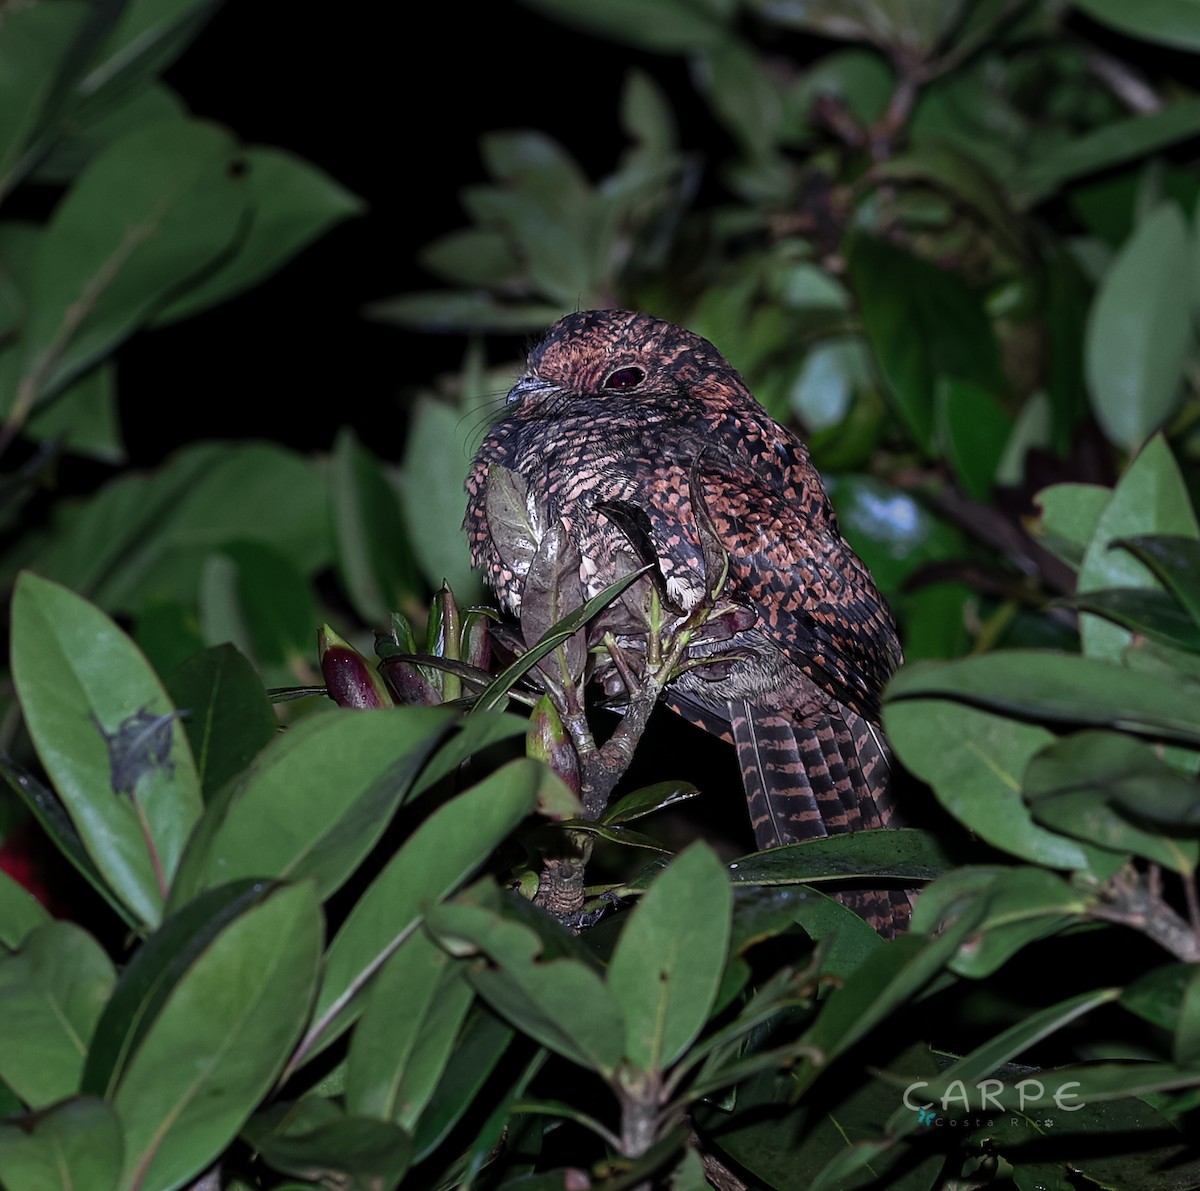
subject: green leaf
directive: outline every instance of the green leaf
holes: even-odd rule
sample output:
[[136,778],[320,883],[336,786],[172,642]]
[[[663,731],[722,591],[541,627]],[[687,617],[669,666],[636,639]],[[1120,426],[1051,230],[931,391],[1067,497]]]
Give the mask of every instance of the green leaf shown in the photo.
[[80,1085],[84,1092],[110,1099],[127,1066],[177,984],[223,929],[271,893],[270,886],[243,880],[200,895],[181,910],[170,914],[136,951],[123,972],[96,1026]]
[[53,91],[59,67],[88,10],[84,3],[64,3],[31,5],[6,12],[0,36],[0,196],[9,189],[10,175],[38,121],[45,101]]
[[446,1137],[475,1101],[478,1094],[501,1061],[513,1048],[515,1033],[502,1019],[478,1002],[469,1016],[426,1111],[422,1114],[414,1139],[417,1160],[424,1160]]
[[1174,963],[1151,969],[1127,985],[1120,995],[1120,1005],[1152,1024],[1174,1033],[1180,1024],[1180,1014],[1184,996],[1189,990],[1197,969],[1192,964]]
[[203,796],[208,800],[225,782],[245,769],[253,759],[277,734],[278,724],[260,679],[244,656],[228,644],[207,649],[189,658],[168,676],[165,684],[172,700],[184,716],[184,725],[199,774]]
[[360,617],[369,624],[386,625],[390,612],[421,591],[414,558],[404,522],[398,493],[377,461],[358,442],[352,430],[344,427],[337,436],[331,463],[330,482],[338,566],[345,587]]
[[625,1032],[619,1005],[594,968],[570,956],[543,957],[543,942],[532,928],[484,906],[451,902],[437,907],[428,915],[428,926],[435,938],[455,955],[484,955],[488,965],[468,966],[468,979],[495,1011],[538,1042],[574,1062],[608,1077],[614,1073],[623,1053]]
[[504,233],[492,229],[472,227],[441,236],[424,247],[417,258],[422,267],[454,283],[467,286],[498,287],[520,277],[522,272],[521,260]]
[[590,293],[597,282],[597,261],[589,243],[592,221],[587,205],[572,203],[570,194],[554,197],[541,193],[538,187],[522,186],[518,188],[478,186],[462,191],[462,203],[478,224],[501,227],[520,247],[533,287],[551,300],[565,304]]
[[1090,314],[1085,344],[1085,362],[1093,410],[1110,440],[1128,450],[1136,449],[1168,418],[1180,397],[1183,367],[1191,341],[1190,278],[1177,265],[1186,253],[1187,230],[1177,206],[1167,202],[1141,221],[1105,276]]
[[[421,922],[427,909],[463,883],[536,805],[545,770],[535,762],[523,758],[506,765],[434,812],[412,835],[357,903],[329,948],[312,1025],[291,1064],[293,1069],[329,1044],[348,1027],[361,1010],[361,993],[373,976]],[[390,715],[386,712],[346,713],[358,717]]]
[[230,1142],[274,1080],[305,1023],[316,984],[322,944],[322,918],[311,884],[276,890],[224,928],[174,986],[125,1069],[113,1099],[126,1131],[125,1183],[130,1185],[177,1186],[206,1168]]
[[[1194,698],[1192,687],[1174,675],[1136,671],[1106,662],[1048,651],[1012,649],[946,663],[917,663],[904,668],[892,679],[887,696],[892,707],[911,698],[939,698],[958,699],[1000,712],[1073,725],[1087,724],[1152,736],[1164,736],[1185,744],[1200,745],[1200,721],[1193,712]],[[1017,766],[1010,763],[1005,768],[1010,774]],[[1048,735],[1043,733],[1041,743],[1049,743]]]
[[923,881],[937,877],[955,862],[932,834],[913,828],[857,831],[774,848],[743,857],[728,866],[730,879],[736,885],[778,885],[847,880],[874,880]]
[[711,7],[685,0],[608,0],[606,4],[581,6],[570,0],[522,0],[525,4],[571,27],[643,49],[661,52],[689,51],[714,46],[728,36],[724,22]]
[[34,564],[39,573],[75,588],[109,611],[136,613],[146,605],[174,599],[194,607],[202,570],[211,553],[231,542],[261,541],[283,552],[305,576],[329,564],[332,558],[327,480],[314,464],[297,453],[265,442],[227,445],[204,444],[176,454],[161,471],[149,477],[128,473],[104,488],[65,520]]
[[643,1071],[663,1071],[680,1058],[702,1029],[713,1006],[728,955],[732,893],[724,866],[707,846],[698,842],[684,851],[655,880],[628,919],[609,964],[608,983],[626,1022],[626,1057]]
[[373,982],[362,1018],[358,1021],[351,1041],[346,1079],[346,1108],[351,1113],[389,1120],[412,1132],[435,1091],[475,995],[459,962],[454,961],[424,933],[418,932],[410,936],[385,965]]
[[64,922],[50,922],[31,931],[16,954],[0,956],[0,1011],[6,1026],[0,1033],[0,1079],[31,1107],[39,1108],[77,1092],[91,1035],[117,978],[111,962],[96,940],[80,927]]
[[884,56],[873,50],[854,48],[834,51],[817,59],[795,88],[791,98],[799,117],[807,123],[810,110],[821,97],[832,96],[842,101],[859,124],[864,127],[874,124],[883,116],[896,85],[895,73]]
[[774,150],[782,123],[784,94],[782,86],[764,67],[764,62],[746,43],[728,37],[696,57],[694,64],[695,75],[714,113],[734,136],[749,157],[766,158]]
[[401,477],[406,526],[426,579],[435,590],[447,581],[460,602],[468,602],[479,589],[480,580],[472,569],[467,539],[461,528],[465,504],[464,485],[471,459],[463,437],[470,429],[463,424],[462,411],[428,397],[421,397],[412,412]]
[[452,712],[441,708],[398,708],[373,711],[338,711],[303,720],[266,749],[242,781],[206,852],[204,885],[210,888],[241,877],[312,878],[319,898],[325,900],[351,874],[380,837],[422,765],[452,720]]
[[1060,877],[1043,869],[1020,867],[957,869],[923,891],[914,911],[913,930],[927,934],[938,933],[944,923],[977,906],[983,907],[975,932],[948,965],[956,974],[975,980],[991,976],[1028,943],[1059,931],[1084,914],[1088,899]]
[[34,285],[32,289],[21,388],[39,398],[55,392],[144,323],[169,293],[210,264],[227,248],[235,233],[245,205],[244,189],[229,169],[235,147],[227,134],[211,125],[173,120],[137,130],[110,147],[90,165],[56,210],[39,245]]
[[803,1037],[803,1042],[814,1050],[797,1076],[796,1095],[807,1088],[834,1059],[876,1027],[901,1006],[909,1002],[937,976],[944,971],[964,941],[977,926],[978,914],[966,913],[935,937],[909,935],[898,938],[872,951],[850,975],[841,987],[831,993],[816,1021]]
[[814,942],[827,943],[820,965],[821,974],[843,979],[856,969],[883,941],[877,933],[855,912],[833,898],[814,888],[794,891],[801,894],[800,899],[789,903],[794,920]]
[[991,394],[976,385],[945,377],[938,382],[940,433],[946,452],[960,484],[967,495],[980,502],[986,502],[990,497],[1005,446],[1013,428],[1011,420]]
[[959,381],[995,395],[1005,389],[996,339],[979,300],[958,274],[939,268],[884,241],[858,235],[849,248],[849,276],[859,307],[863,329],[888,389],[916,443],[928,454],[935,453],[935,393],[939,380]]
[[332,227],[365,211],[365,203],[313,165],[284,150],[270,147],[251,147],[239,156],[240,175],[246,187],[249,217],[232,250],[219,267],[185,289],[154,314],[153,325],[165,325],[193,315],[218,304],[260,283]]
[[[1153,576],[1130,552],[1112,548],[1115,541],[1130,535],[1142,533],[1174,533],[1195,539],[1200,533],[1183,477],[1163,437],[1159,435],[1146,444],[1121,479],[1100,516],[1081,565],[1076,589],[1080,595],[1105,588],[1155,588]],[[1118,661],[1130,642],[1129,632],[1086,613],[1081,619],[1081,637],[1087,656]]]
[[1127,5],[1118,0],[1075,0],[1075,5],[1095,19],[1124,33],[1153,42],[1185,50],[1200,51],[1200,7],[1195,0],[1144,0],[1136,6]]
[[82,97],[98,102],[107,100],[111,93],[134,89],[148,78],[166,69],[200,31],[219,5],[220,0],[131,0],[121,6],[111,32],[88,64],[87,73],[79,80],[78,91]]
[[62,802],[57,796],[0,751],[0,775],[13,793],[22,800],[48,838],[128,928],[137,927],[138,920],[116,896],[90,857]]
[[54,440],[62,443],[63,449],[111,464],[120,464],[126,460],[116,402],[116,377],[113,362],[107,361],[79,378],[30,418],[25,428],[25,435],[36,441]]
[[61,1103],[31,1119],[0,1125],[0,1183],[10,1191],[75,1191],[86,1187],[90,1191],[116,1191],[123,1160],[123,1142],[121,1124],[112,1106],[90,1098],[75,1098]]
[[700,788],[688,782],[668,781],[641,788],[621,797],[609,805],[601,816],[600,822],[613,825],[634,821],[667,807],[694,797],[700,793]]
[[26,572],[19,577],[13,603],[13,674],[29,731],[41,760],[68,809],[91,858],[119,897],[146,923],[159,922],[166,891],[201,806],[200,786],[183,730],[174,715],[168,696],[144,657],[106,615],[66,589]]
[[1035,532],[1040,543],[1073,568],[1079,569],[1088,546],[1094,536],[1102,514],[1112,497],[1112,490],[1097,485],[1074,483],[1063,483],[1044,489],[1037,494],[1036,501],[1041,509],[1041,517]]
[[1053,740],[1052,733],[1041,727],[957,703],[939,700],[901,698],[893,683],[891,699],[885,709],[884,729],[898,756],[911,771],[930,784],[945,809],[987,843],[1030,861],[1052,867],[1077,869],[1088,867],[1088,856],[1077,844],[1036,825],[1020,798],[1021,776],[1028,759]]
[[230,642],[256,661],[267,680],[281,686],[293,680],[297,669],[310,661],[314,629],[321,619],[309,582],[284,551],[260,541],[229,542],[205,562],[200,582],[200,615],[204,636],[211,646]]
[[1149,745],[1119,733],[1085,732],[1058,741],[1032,759],[1024,776],[1025,794],[1036,818],[1060,832],[1118,852],[1136,854],[1191,878],[1200,859],[1200,841],[1170,831],[1154,832],[1136,824],[1144,789],[1149,806],[1172,800],[1182,807],[1196,806],[1196,784],[1160,759]]
[[1135,588],[1114,588],[1094,591],[1067,601],[1072,606],[1120,626],[1135,635],[1194,653],[1200,653],[1200,629],[1180,607],[1174,598],[1165,592]]
[[0,947],[15,951],[33,930],[52,921],[49,913],[37,898],[4,871],[0,871]]
[[906,153],[878,163],[872,169],[870,179],[882,183],[925,184],[972,209],[997,237],[1008,254],[1023,260],[1027,255],[1026,240],[1029,232],[1007,204],[1000,180],[975,158],[946,141],[923,137]]
[[1186,611],[1195,625],[1200,625],[1200,540],[1178,534],[1155,533],[1112,540],[1110,548],[1120,547],[1130,552],[1158,578]]
[[[274,1169],[328,1186],[375,1191],[390,1191],[398,1185],[407,1171],[412,1157],[412,1139],[405,1131],[388,1122],[350,1115],[340,1116],[309,1129],[291,1121],[290,1106],[280,1106],[275,1115],[283,1127],[276,1131],[260,1126],[249,1131],[249,1139],[264,1161]],[[318,1184],[305,1182],[306,1187]]]
[[76,111],[66,113],[58,135],[45,155],[33,163],[29,180],[41,184],[66,185],[73,181],[108,145],[141,128],[167,120],[186,120],[189,114],[184,102],[174,91],[160,83],[149,83],[145,88],[120,95],[115,94],[101,102],[83,103]]
[[1200,129],[1200,98],[1189,97],[1147,115],[1137,115],[1114,121],[1064,144],[1056,145],[1053,152],[1042,152],[1030,158],[1028,165],[1018,170],[1009,183],[1011,191],[1027,206],[1033,206],[1050,197],[1066,183],[1144,156],[1195,135]]

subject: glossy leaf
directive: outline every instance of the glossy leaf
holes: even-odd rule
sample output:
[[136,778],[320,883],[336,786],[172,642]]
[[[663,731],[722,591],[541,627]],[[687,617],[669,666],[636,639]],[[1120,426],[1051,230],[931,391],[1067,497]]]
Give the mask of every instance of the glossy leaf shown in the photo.
[[334,446],[330,480],[338,565],[346,588],[362,620],[383,626],[390,612],[403,604],[405,598],[420,591],[416,564],[404,524],[398,493],[377,461],[358,443],[352,431],[343,427]]
[[167,294],[214,261],[232,241],[245,206],[244,188],[229,170],[235,146],[227,134],[211,125],[173,120],[140,129],[111,146],[91,164],[56,211],[39,246],[34,287],[32,291],[21,384],[40,396],[56,391],[145,322]]
[[63,803],[54,792],[43,785],[0,751],[0,776],[15,795],[22,800],[48,838],[107,905],[129,927],[135,927],[138,920],[116,896],[90,857]]
[[1085,915],[1087,898],[1056,874],[1040,869],[1025,866],[997,868],[961,868],[921,892],[914,915],[913,930],[934,935],[947,923],[965,912],[979,914],[975,933],[948,964],[952,972],[971,979],[986,979],[1003,966],[1010,958],[1029,943],[1057,932]]
[[959,482],[966,494],[984,503],[989,499],[1006,443],[1013,427],[1009,417],[990,393],[972,384],[947,378],[938,385],[940,434]]
[[1172,803],[1186,815],[1195,809],[1197,784],[1160,759],[1149,745],[1120,733],[1084,732],[1062,739],[1033,758],[1024,775],[1025,794],[1037,818],[1061,832],[1119,852],[1137,854],[1190,877],[1200,859],[1200,840],[1181,834],[1177,827],[1153,833],[1145,828],[1142,808],[1152,811]]
[[247,191],[248,221],[219,267],[169,301],[152,319],[155,326],[183,319],[225,301],[261,282],[296,254],[335,225],[364,211],[364,203],[313,165],[280,148],[252,147],[239,154],[239,175]]
[[1028,205],[1033,205],[1049,197],[1067,182],[1125,163],[1194,136],[1200,129],[1200,98],[1188,97],[1150,114],[1136,115],[1110,122],[1067,143],[1055,145],[1055,152],[1038,153],[1010,182],[1012,190]]
[[483,906],[448,902],[430,912],[427,922],[435,938],[457,956],[486,956],[487,964],[470,965],[467,973],[474,987],[496,1012],[543,1045],[574,1062],[611,1077],[622,1057],[625,1033],[619,1004],[594,969],[577,959],[564,956],[542,957],[543,944],[533,929]]
[[1185,963],[1174,963],[1150,969],[1125,987],[1120,994],[1120,1005],[1152,1024],[1174,1033],[1180,1023],[1180,1015],[1185,995],[1189,993],[1197,969]]
[[34,894],[20,884],[5,871],[0,871],[0,947],[15,951],[33,930],[50,922],[50,915]]
[[[545,770],[534,761],[518,760],[507,765],[435,811],[410,837],[361,898],[330,945],[312,1025],[291,1065],[295,1067],[329,1044],[349,1026],[362,1010],[361,994],[373,976],[421,923],[426,910],[470,877],[500,843],[535,806]],[[367,713],[346,713],[362,719]]]
[[75,1191],[85,1187],[91,1191],[116,1191],[123,1161],[123,1142],[121,1124],[111,1105],[89,1098],[75,1098],[63,1102],[29,1120],[0,1124],[0,1182],[9,1191]]
[[0,956],[0,1011],[7,1026],[0,1036],[0,1077],[29,1107],[40,1108],[77,1092],[91,1035],[117,978],[112,963],[98,943],[83,929],[70,923],[50,922],[32,931],[15,954]]
[[66,450],[111,464],[125,463],[125,453],[118,412],[115,367],[111,361],[106,361],[83,374],[31,417],[24,428],[26,436],[36,441],[60,441]]
[[514,1032],[503,1020],[482,1004],[477,1001],[456,1044],[428,1107],[422,1116],[414,1137],[417,1160],[423,1160],[440,1144],[466,1113],[493,1072],[514,1044]]
[[1180,607],[1172,596],[1164,592],[1134,588],[1115,588],[1091,591],[1070,601],[1071,605],[1086,613],[1117,625],[1133,634],[1195,653],[1200,653],[1200,628]]
[[466,431],[460,411],[429,397],[421,397],[413,409],[405,451],[402,483],[405,523],[419,563],[430,586],[435,589],[447,581],[459,600],[468,602],[479,588],[479,578],[472,572],[467,541],[460,529],[466,501],[463,486],[468,470],[470,453],[465,449],[463,436]]
[[777,885],[874,878],[904,881],[930,880],[940,874],[954,862],[933,835],[917,829],[896,829],[857,831],[774,848],[743,857],[728,866],[730,879],[734,884]]
[[306,1021],[316,983],[322,943],[322,919],[311,884],[277,890],[225,927],[194,961],[169,994],[124,1071],[113,1100],[126,1130],[125,1182],[132,1185],[175,1186],[205,1169],[228,1145],[275,1078]]
[[901,937],[871,952],[838,989],[831,993],[815,1023],[805,1034],[802,1041],[814,1051],[797,1077],[797,1094],[814,1081],[833,1059],[876,1027],[901,1005],[909,1001],[943,971],[977,923],[977,916],[965,914],[935,937],[910,935]]
[[918,663],[898,672],[887,693],[891,706],[913,697],[955,698],[1000,712],[1076,725],[1089,724],[1153,736],[1165,736],[1185,744],[1200,745],[1200,722],[1192,712],[1190,687],[1176,675],[1148,674],[1096,660],[1046,651],[1012,649],[944,664]]
[[276,1131],[259,1128],[250,1131],[250,1138],[265,1162],[275,1169],[310,1180],[319,1180],[322,1185],[390,1191],[398,1185],[407,1171],[412,1153],[412,1140],[405,1131],[385,1121],[351,1115],[340,1116],[308,1129],[290,1125],[285,1114],[280,1114],[289,1126]]
[[[1182,474],[1161,434],[1147,443],[1121,479],[1098,520],[1080,567],[1077,589],[1081,596],[1097,589],[1155,587],[1153,576],[1133,554],[1112,545],[1119,539],[1138,533],[1172,533],[1198,539],[1200,532]],[[1086,655],[1117,661],[1131,641],[1128,631],[1087,614],[1081,620],[1081,637]]]
[[1111,441],[1129,450],[1137,448],[1164,422],[1179,401],[1184,361],[1191,341],[1190,281],[1176,264],[1186,253],[1187,230],[1178,208],[1167,202],[1142,221],[1114,261],[1099,290],[1089,320],[1085,349],[1088,382],[1093,410]]
[[205,886],[213,887],[241,877],[314,880],[319,898],[328,897],[357,866],[379,838],[419,770],[450,722],[451,713],[442,709],[393,709],[367,712],[341,711],[307,719],[274,742],[262,755],[242,783],[207,851]]
[[964,382],[994,395],[1004,390],[997,343],[979,300],[958,274],[939,268],[888,243],[860,235],[851,243],[849,257],[850,281],[859,305],[863,329],[887,386],[911,435],[924,452],[934,454],[935,411],[934,396],[939,379]]
[[659,875],[633,911],[621,935],[609,965],[608,983],[626,1022],[626,1055],[633,1064],[645,1071],[663,1071],[678,1059],[701,1031],[712,1008],[725,965],[729,943],[732,894],[724,868],[711,849],[696,843],[679,855],[663,874]]
[[151,477],[128,473],[103,489],[68,518],[36,561],[37,572],[78,590],[109,611],[137,613],[146,603],[175,599],[194,607],[202,569],[211,553],[231,542],[264,542],[286,555],[305,576],[328,564],[332,556],[328,509],[328,484],[319,470],[299,454],[265,442],[230,445],[204,444],[183,450]]
[[180,911],[170,914],[136,951],[124,970],[97,1024],[81,1082],[82,1091],[110,1099],[129,1062],[173,990],[199,956],[210,946],[218,934],[245,912],[262,902],[271,891],[270,885],[242,880],[199,895]]
[[1189,615],[1194,624],[1200,625],[1200,540],[1194,537],[1165,533],[1155,533],[1114,540],[1109,547],[1125,549],[1146,566],[1160,580]]
[[166,677],[167,690],[181,714],[201,782],[202,793],[207,801],[228,779],[243,771],[278,732],[278,724],[261,681],[245,657],[230,645],[219,645],[195,654]]
[[65,3],[50,5],[36,5],[6,13],[0,47],[0,195],[9,190],[9,178],[55,84],[59,66],[87,11],[82,3]]
[[237,541],[227,543],[203,564],[199,586],[201,627],[210,646],[231,643],[257,662],[263,672],[282,684],[295,676],[296,668],[308,662],[312,651],[313,628],[322,620],[306,577],[285,552],[263,541]]
[[1200,7],[1192,0],[1145,0],[1137,6],[1129,6],[1117,0],[1075,0],[1076,5],[1093,18],[1124,33],[1178,49],[1200,51]]
[[453,960],[423,932],[413,933],[390,958],[374,981],[364,1011],[351,1040],[346,1081],[346,1105],[349,1112],[391,1121],[411,1132],[435,1091],[475,996],[459,963]]
[[700,793],[700,789],[689,782],[678,782],[666,781],[638,789],[616,800],[607,807],[601,816],[600,822],[613,825],[634,821],[677,803],[693,798]]
[[13,671],[27,724],[42,761],[70,813],[91,858],[124,903],[146,923],[160,920],[166,891],[201,805],[199,782],[182,728],[175,715],[165,691],[143,656],[106,615],[66,589],[25,572],[17,584],[13,608]]
[[1060,868],[1087,868],[1087,855],[1077,844],[1036,825],[1020,799],[1020,777],[1028,760],[1054,738],[1046,728],[944,700],[896,698],[893,686],[893,699],[885,708],[884,728],[902,762],[932,786],[940,802],[953,816],[988,843],[1030,861]]
[[1094,535],[1101,516],[1112,497],[1112,490],[1098,485],[1069,483],[1050,486],[1038,493],[1036,500],[1041,510],[1041,516],[1035,532],[1040,543],[1061,559],[1077,570],[1081,564],[1086,550]]

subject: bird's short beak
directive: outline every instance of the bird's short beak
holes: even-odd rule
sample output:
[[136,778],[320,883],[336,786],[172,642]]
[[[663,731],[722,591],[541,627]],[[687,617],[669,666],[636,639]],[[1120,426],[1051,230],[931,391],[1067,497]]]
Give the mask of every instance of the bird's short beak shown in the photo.
[[558,387],[549,382],[533,376],[526,375],[519,379],[507,395],[506,404],[511,405],[519,403],[528,397],[541,395],[554,390]]

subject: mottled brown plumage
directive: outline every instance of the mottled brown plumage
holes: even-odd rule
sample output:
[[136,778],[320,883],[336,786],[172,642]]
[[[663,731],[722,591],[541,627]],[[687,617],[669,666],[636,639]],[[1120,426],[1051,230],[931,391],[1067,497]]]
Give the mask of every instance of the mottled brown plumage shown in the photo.
[[[769,417],[734,370],[709,341],[669,323],[635,312],[612,310],[577,313],[556,323],[530,355],[525,373],[508,395],[506,413],[485,439],[469,476],[466,522],[474,560],[508,611],[519,616],[524,576],[502,559],[489,531],[485,495],[490,465],[517,471],[550,518],[560,519],[581,552],[581,582],[590,598],[637,558],[636,536],[657,561],[668,600],[684,615],[706,597],[703,537],[692,501],[700,501],[729,559],[729,575],[722,599],[739,607],[732,638],[695,647],[733,660],[685,673],[673,683],[666,700],[675,711],[736,745],[757,842],[762,848],[860,828],[898,825],[887,791],[888,762],[878,727],[880,690],[901,659],[894,623],[866,568],[845,542],[804,443]],[[903,891],[863,891],[850,902],[886,935],[903,928],[910,905]]]

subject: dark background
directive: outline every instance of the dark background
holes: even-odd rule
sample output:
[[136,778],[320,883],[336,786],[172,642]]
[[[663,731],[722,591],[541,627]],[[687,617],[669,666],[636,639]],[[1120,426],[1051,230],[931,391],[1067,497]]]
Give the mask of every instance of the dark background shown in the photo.
[[[154,465],[176,447],[201,438],[267,436],[307,450],[328,448],[338,425],[350,422],[381,457],[397,458],[403,442],[405,395],[460,363],[465,344],[461,337],[415,334],[364,319],[363,306],[403,291],[440,285],[416,263],[416,252],[436,236],[467,224],[456,195],[462,186],[486,180],[477,145],[481,131],[518,127],[540,128],[563,142],[594,179],[612,169],[625,143],[617,121],[620,87],[631,63],[648,70],[672,95],[686,148],[699,149],[716,134],[694,92],[682,59],[634,52],[568,29],[510,0],[471,4],[296,6],[283,21],[277,7],[230,0],[165,76],[196,115],[228,125],[245,142],[283,146],[319,166],[368,203],[367,214],[337,227],[258,288],[204,315],[136,337],[122,352],[120,377],[124,431],[135,465]],[[490,356],[497,362],[520,356],[522,339],[491,341]]]

